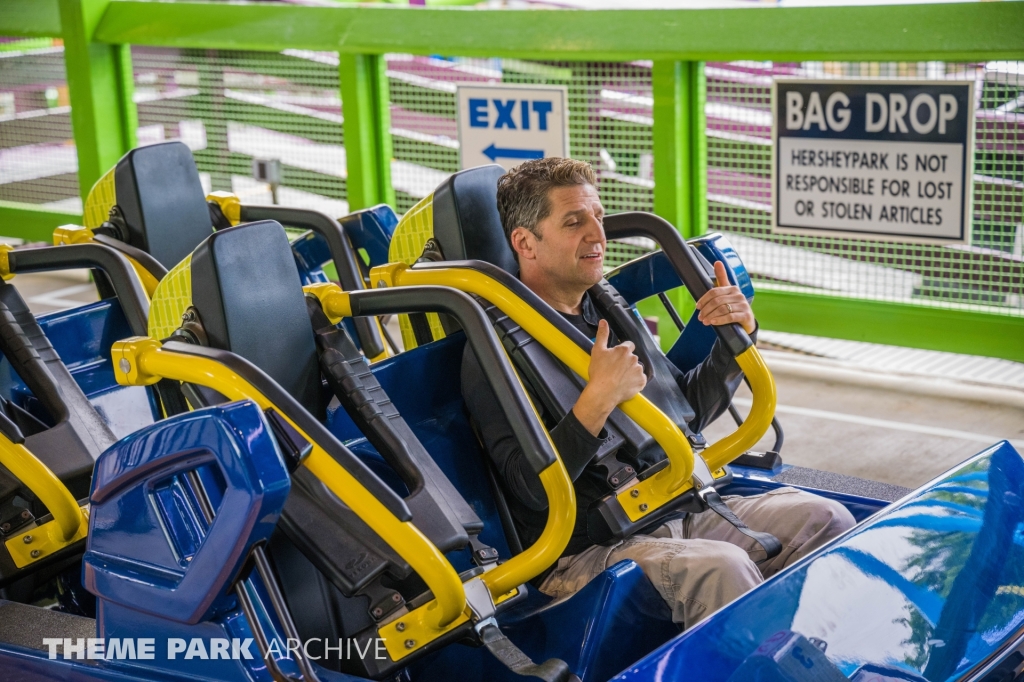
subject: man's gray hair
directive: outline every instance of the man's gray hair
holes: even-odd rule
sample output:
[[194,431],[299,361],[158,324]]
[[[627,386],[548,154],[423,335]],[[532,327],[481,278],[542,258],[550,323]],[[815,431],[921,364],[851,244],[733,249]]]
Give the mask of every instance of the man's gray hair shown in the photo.
[[537,231],[537,225],[550,214],[551,206],[548,194],[551,189],[589,184],[596,187],[596,176],[589,163],[561,157],[550,157],[525,162],[505,173],[498,181],[497,204],[505,236],[511,247],[511,233],[517,227],[522,227],[531,231],[540,240],[541,236]]

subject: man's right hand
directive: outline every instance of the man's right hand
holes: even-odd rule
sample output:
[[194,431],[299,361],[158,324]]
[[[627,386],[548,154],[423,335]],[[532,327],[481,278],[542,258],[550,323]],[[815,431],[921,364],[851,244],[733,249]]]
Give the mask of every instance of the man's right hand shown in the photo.
[[599,435],[608,417],[617,405],[636,396],[647,385],[643,368],[634,352],[634,344],[628,341],[616,346],[608,347],[609,327],[605,320],[600,319],[589,365],[589,381],[573,408],[577,420],[595,437]]

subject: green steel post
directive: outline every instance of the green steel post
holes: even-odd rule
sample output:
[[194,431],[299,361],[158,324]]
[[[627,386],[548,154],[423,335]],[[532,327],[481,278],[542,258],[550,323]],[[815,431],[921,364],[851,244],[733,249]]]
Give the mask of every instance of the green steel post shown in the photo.
[[59,0],[60,13],[65,51],[65,61],[71,106],[71,119],[77,149],[80,192],[84,200],[93,185],[122,155],[136,144],[137,111],[133,101],[133,77],[129,45],[108,45],[92,41],[94,31],[111,0]]
[[689,86],[688,93],[689,126],[688,130],[691,150],[690,159],[690,196],[693,218],[692,226],[693,230],[692,237],[707,233],[708,223],[708,155],[705,106],[706,102],[706,81],[704,62],[687,62],[689,76],[687,80]]
[[654,204],[655,212],[676,226],[687,239],[705,233],[707,225],[706,177],[707,171],[707,153],[704,110],[705,94],[704,64],[700,62],[654,61],[652,73],[653,96]]
[[[680,230],[685,238],[695,237],[707,231],[707,150],[705,130],[705,79],[703,62],[657,61],[653,63],[652,76],[653,96],[654,212],[667,220]],[[681,314],[687,314],[694,306],[686,290],[678,289],[667,294]]]
[[343,112],[344,141],[347,161],[347,193],[350,210],[356,210],[383,203],[395,206],[395,194],[391,179],[391,164],[393,149],[390,128],[389,94],[384,55],[340,54],[339,72]]
[[652,69],[653,115],[652,131],[654,190],[654,212],[673,224],[685,234],[690,215],[685,184],[685,160],[689,152],[688,139],[685,133],[685,122],[682,63],[677,61],[654,61]]

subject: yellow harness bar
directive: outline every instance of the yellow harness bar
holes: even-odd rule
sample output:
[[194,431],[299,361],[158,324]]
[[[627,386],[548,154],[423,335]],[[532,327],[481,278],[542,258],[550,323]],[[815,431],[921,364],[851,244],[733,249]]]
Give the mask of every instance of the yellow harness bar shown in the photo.
[[[56,246],[89,243],[95,243],[95,235],[92,229],[69,224],[55,228],[53,235],[53,244]],[[140,281],[148,298],[152,298],[159,282],[148,270],[132,257],[122,253],[124,257],[128,260]]]
[[[393,514],[282,411],[277,411],[314,447],[303,463],[414,569],[434,595],[434,599],[401,618],[401,628],[397,630],[397,621],[382,626],[379,631],[393,660],[398,660],[469,619],[470,615],[464,587],[457,573],[441,552],[410,522],[399,521]],[[150,385],[164,378],[207,386],[234,400],[251,400],[264,410],[274,406],[264,395],[238,374],[214,360],[165,350],[157,340],[147,337],[136,337],[113,344],[112,355],[117,381],[123,385]],[[538,575],[555,561],[568,542],[575,520],[575,501],[571,481],[561,461],[557,460],[539,475],[549,501],[549,518],[540,539],[527,551],[481,576],[496,601],[522,583]],[[338,289],[333,310],[347,309],[348,295]]]
[[[313,446],[304,463],[322,482],[407,561],[425,581],[434,594],[431,623],[440,628],[455,620],[464,610],[466,602],[459,577],[443,555],[412,523],[399,521],[393,514],[284,413],[277,410]],[[112,349],[116,378],[122,385],[150,385],[164,378],[202,385],[216,390],[231,400],[251,400],[264,410],[275,407],[264,395],[238,374],[214,360],[165,350],[158,341],[149,337],[136,337],[115,343]]]
[[[555,462],[542,471],[539,475],[548,499],[549,513],[545,527],[540,537],[530,548],[483,575],[482,579],[495,599],[512,589],[540,574],[557,560],[570,539],[575,520],[575,494],[572,481],[560,459],[556,457]],[[352,316],[349,294],[341,290],[338,285],[325,283],[305,286],[304,290],[318,298],[325,314],[332,323],[337,324],[343,318]]]
[[[473,269],[452,267],[444,268],[416,269],[402,263],[391,263],[371,269],[371,287],[388,286],[438,285],[447,286],[482,297],[495,305],[566,365],[585,380],[589,380],[589,356],[538,312],[505,286],[487,275]],[[694,452],[680,428],[643,395],[638,395],[618,407],[653,437],[664,450],[670,465],[656,474],[620,492],[617,497],[628,517],[634,521],[651,513],[693,486]],[[756,347],[752,346],[735,358],[750,381],[754,398],[749,417],[733,434],[706,449],[702,455],[710,470],[715,471],[752,447],[768,429],[775,409],[775,384]]]
[[45,464],[33,455],[24,445],[14,443],[0,433],[0,463],[35,494],[53,516],[53,520],[9,538],[5,544],[16,566],[22,568],[71,544],[86,536],[88,528],[88,510],[80,507],[68,489]]

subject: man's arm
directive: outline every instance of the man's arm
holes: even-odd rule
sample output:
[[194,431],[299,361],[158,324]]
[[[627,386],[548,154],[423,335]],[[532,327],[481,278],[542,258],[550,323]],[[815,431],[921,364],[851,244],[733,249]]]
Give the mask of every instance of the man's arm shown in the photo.
[[[530,467],[508,421],[471,348],[467,345],[464,352],[461,373],[463,398],[475,423],[487,454],[492,460],[508,491],[527,507],[537,511],[547,509],[548,501],[538,476]],[[595,455],[605,436],[601,432],[603,425],[594,435],[580,423],[572,410],[550,431],[551,439],[572,480],[576,480]]]
[[[698,433],[725,411],[742,377],[742,372],[733,358],[717,338],[707,358],[680,379],[680,386],[695,413],[695,418],[688,424],[693,432]],[[707,325],[740,324],[751,337],[752,341],[756,340],[757,324],[749,304],[739,287],[730,285],[725,266],[722,262],[715,261],[716,286],[705,293],[697,303],[698,320]]]
[[602,319],[599,323],[588,369],[590,379],[572,410],[579,422],[591,435],[596,436],[601,432],[609,415],[621,403],[637,395],[646,386],[646,377],[637,357],[634,353],[635,345],[630,341],[608,348],[609,330],[608,323]]

